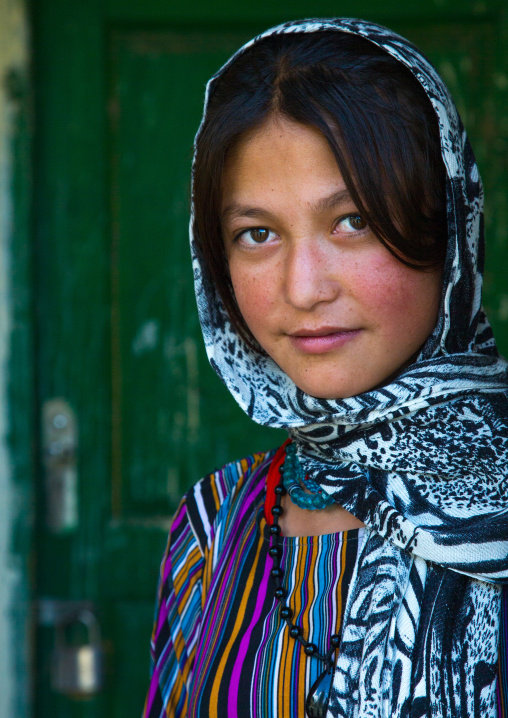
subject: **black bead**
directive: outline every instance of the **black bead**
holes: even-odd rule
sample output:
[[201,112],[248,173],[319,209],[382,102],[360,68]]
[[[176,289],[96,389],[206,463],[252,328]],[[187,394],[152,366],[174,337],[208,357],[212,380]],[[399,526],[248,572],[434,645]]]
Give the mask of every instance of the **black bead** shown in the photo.
[[328,711],[328,705],[333,677],[333,671],[328,669],[321,674],[311,688],[307,697],[305,704],[306,717],[310,718],[325,718]]
[[279,567],[273,567],[270,573],[271,573],[272,578],[276,579],[278,578],[282,578],[283,574],[283,569]]
[[277,599],[280,600],[284,599],[287,595],[287,591],[282,587],[279,587],[275,589],[274,594]]
[[280,516],[284,513],[284,509],[280,506],[278,505],[276,505],[271,508],[271,512],[273,516]]
[[287,620],[291,619],[291,618],[293,614],[292,610],[289,607],[285,606],[281,606],[280,611],[280,615],[282,619]]
[[295,639],[301,636],[302,630],[299,626],[295,625],[294,625],[290,628],[289,632],[291,637]]
[[269,531],[270,534],[273,535],[279,536],[281,532],[280,526],[278,524],[274,524],[270,526]]
[[340,636],[336,634],[333,634],[330,639],[330,643],[333,648],[337,648],[339,646],[340,640]]
[[304,651],[306,655],[311,656],[315,655],[318,651],[318,649],[316,645],[312,643],[307,643],[304,648]]
[[268,551],[269,555],[273,558],[278,558],[282,555],[282,550],[280,546],[275,545],[270,547]]
[[276,486],[274,490],[276,495],[283,496],[288,492],[284,486],[285,485],[280,484]]

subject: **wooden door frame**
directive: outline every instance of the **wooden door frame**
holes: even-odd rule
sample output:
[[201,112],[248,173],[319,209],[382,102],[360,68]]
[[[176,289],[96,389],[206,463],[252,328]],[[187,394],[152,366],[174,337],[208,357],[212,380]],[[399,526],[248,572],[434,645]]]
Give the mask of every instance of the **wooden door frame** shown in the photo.
[[28,13],[26,0],[0,3],[0,310],[0,636],[0,718],[29,717],[31,689],[30,611],[33,462],[33,405],[34,401],[32,339],[32,308],[30,258],[31,248],[31,100]]

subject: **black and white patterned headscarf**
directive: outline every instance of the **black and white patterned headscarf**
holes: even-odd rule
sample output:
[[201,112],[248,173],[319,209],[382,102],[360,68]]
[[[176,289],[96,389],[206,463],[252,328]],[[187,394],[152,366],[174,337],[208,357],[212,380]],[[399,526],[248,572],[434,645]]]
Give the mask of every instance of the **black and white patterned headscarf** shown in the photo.
[[[494,717],[496,713],[495,666],[497,659],[501,584],[508,582],[508,375],[506,362],[498,355],[491,329],[481,307],[483,240],[482,187],[474,157],[453,101],[437,72],[412,44],[385,28],[357,19],[293,21],[268,31],[241,48],[224,67],[228,66],[248,47],[267,35],[334,30],[359,35],[379,46],[411,70],[428,95],[438,118],[447,183],[448,245],[439,318],[418,359],[388,385],[351,398],[335,400],[318,399],[303,393],[271,359],[249,348],[231,325],[218,294],[205,279],[191,238],[198,308],[209,360],[241,407],[258,423],[289,430],[304,468],[329,494],[368,526],[367,538],[350,591],[328,715],[351,718]],[[208,98],[224,68],[207,85]]]

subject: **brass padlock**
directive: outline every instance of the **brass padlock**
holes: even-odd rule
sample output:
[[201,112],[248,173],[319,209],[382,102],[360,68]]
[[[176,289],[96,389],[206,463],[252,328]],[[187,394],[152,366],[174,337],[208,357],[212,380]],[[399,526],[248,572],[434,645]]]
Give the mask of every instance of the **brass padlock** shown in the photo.
[[[52,684],[53,690],[73,698],[90,698],[102,689],[104,681],[104,655],[99,624],[97,618],[91,610],[82,610],[73,616],[68,618],[56,626],[55,647],[52,668]],[[84,632],[85,641],[80,637],[77,643],[76,634],[80,632]]]

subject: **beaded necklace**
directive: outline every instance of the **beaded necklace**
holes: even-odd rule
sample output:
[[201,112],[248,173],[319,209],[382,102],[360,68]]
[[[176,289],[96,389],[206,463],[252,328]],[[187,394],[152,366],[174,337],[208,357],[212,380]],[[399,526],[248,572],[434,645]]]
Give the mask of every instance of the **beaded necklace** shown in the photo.
[[282,583],[284,572],[281,566],[282,547],[279,541],[281,530],[278,522],[279,518],[284,512],[281,502],[282,496],[289,492],[286,488],[286,476],[292,471],[295,464],[291,457],[288,464],[288,456],[292,447],[292,455],[298,461],[293,445],[289,444],[286,448],[286,458],[280,468],[281,478],[279,483],[275,488],[275,505],[270,509],[273,516],[273,522],[269,529],[271,539],[269,553],[273,560],[271,575],[275,583],[275,589],[274,594],[280,606],[280,615],[289,627],[289,635],[303,646],[306,656],[319,658],[327,667],[311,687],[305,702],[305,710],[308,718],[325,718],[328,707],[329,696],[332,684],[334,663],[333,656],[340,642],[340,636],[334,633],[330,639],[330,649],[324,654],[319,653],[317,646],[305,640],[302,635],[302,628],[292,622],[293,612],[286,603],[287,592]]

